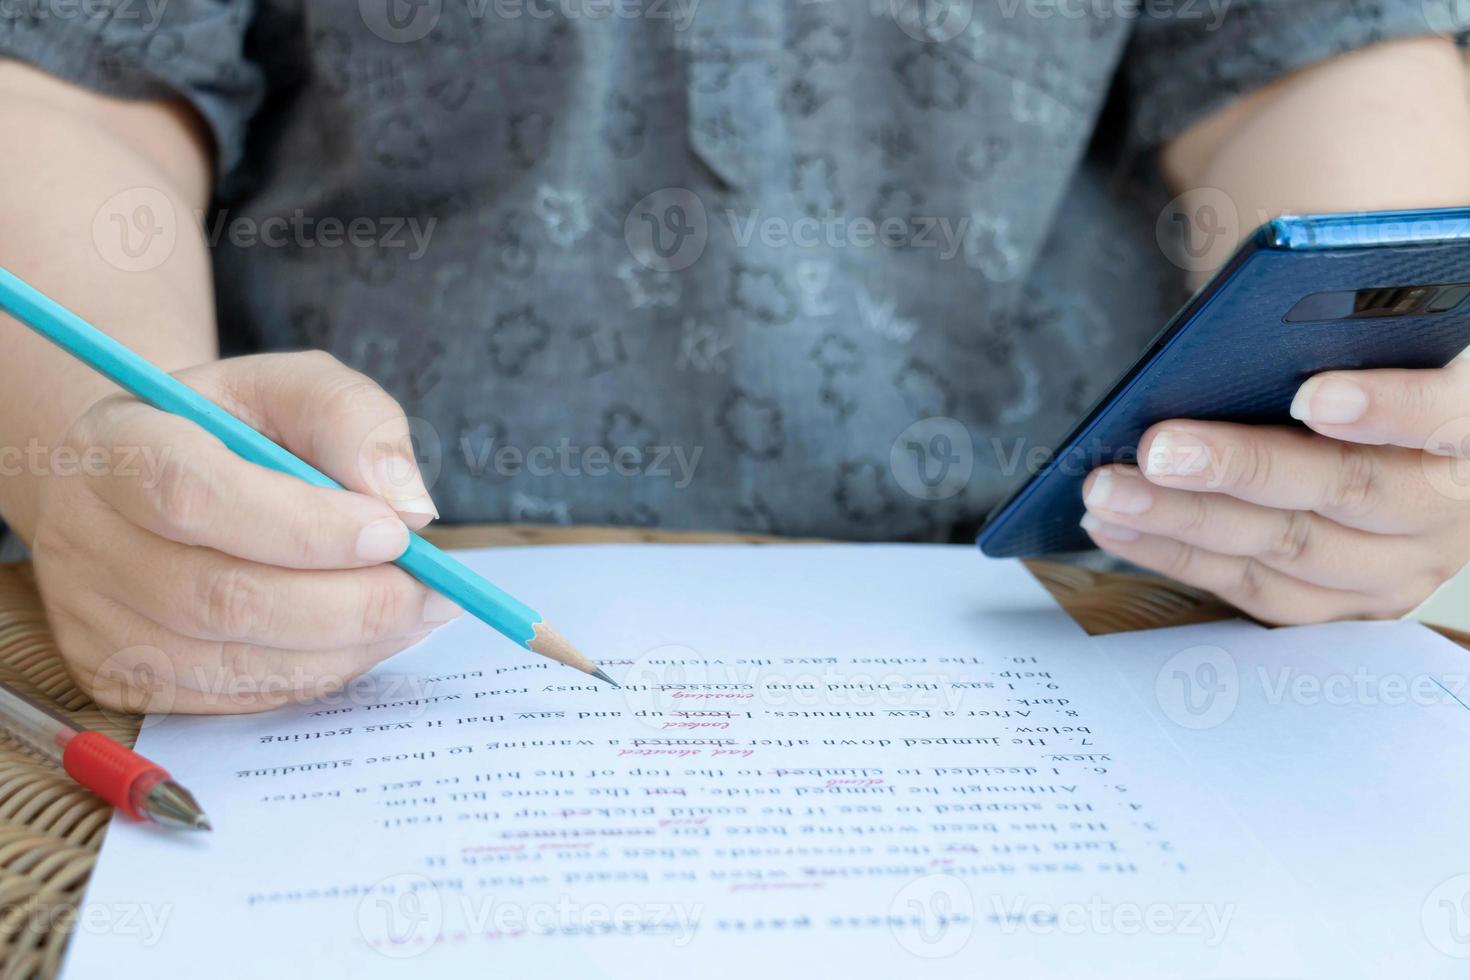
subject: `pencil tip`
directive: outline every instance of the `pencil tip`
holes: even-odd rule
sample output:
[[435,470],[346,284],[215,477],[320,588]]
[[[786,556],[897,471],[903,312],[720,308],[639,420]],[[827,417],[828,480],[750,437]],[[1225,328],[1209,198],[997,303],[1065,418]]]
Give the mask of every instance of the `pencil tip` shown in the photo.
[[594,664],[574,647],[561,633],[548,623],[542,621],[534,625],[534,636],[526,645],[531,651],[588,674],[595,674],[599,672]]
[[620,689],[620,685],[602,670],[599,668],[592,671],[592,675],[610,685],[616,689]]
[[207,831],[212,831],[212,825],[206,816],[201,815],[196,818],[194,825],[196,829]]

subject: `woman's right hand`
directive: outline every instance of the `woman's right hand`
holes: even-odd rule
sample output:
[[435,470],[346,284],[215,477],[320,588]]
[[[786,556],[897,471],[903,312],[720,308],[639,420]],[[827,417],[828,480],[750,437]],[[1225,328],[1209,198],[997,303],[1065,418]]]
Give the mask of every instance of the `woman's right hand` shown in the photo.
[[257,711],[329,693],[463,612],[391,564],[407,547],[409,534],[437,516],[412,452],[407,420],[398,404],[376,384],[327,355],[314,352],[244,357],[189,368],[176,377],[349,488],[322,489],[245,461],[197,426],[121,394],[98,401],[70,427],[64,453],[52,453],[33,538],[34,562],[42,598],[65,663],[76,682],[105,708],[220,714]]

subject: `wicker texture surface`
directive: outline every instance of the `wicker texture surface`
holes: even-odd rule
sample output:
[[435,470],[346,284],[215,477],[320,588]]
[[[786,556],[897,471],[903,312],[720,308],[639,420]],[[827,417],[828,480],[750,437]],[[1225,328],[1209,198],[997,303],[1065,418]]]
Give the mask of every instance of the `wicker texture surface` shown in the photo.
[[[53,767],[6,738],[0,737],[0,979],[55,976],[112,809]],[[41,609],[29,565],[0,565],[0,679],[74,717],[79,722],[132,745],[141,719],[101,710],[76,688],[60,662]],[[1228,609],[1201,592],[1140,577],[1109,574],[1048,562],[1032,562],[1030,568],[1086,630],[1095,634],[1216,620],[1232,614]],[[441,546],[452,548],[587,543],[756,543],[770,539],[728,534],[674,534],[606,528],[562,528],[498,526],[441,529],[429,535]]]

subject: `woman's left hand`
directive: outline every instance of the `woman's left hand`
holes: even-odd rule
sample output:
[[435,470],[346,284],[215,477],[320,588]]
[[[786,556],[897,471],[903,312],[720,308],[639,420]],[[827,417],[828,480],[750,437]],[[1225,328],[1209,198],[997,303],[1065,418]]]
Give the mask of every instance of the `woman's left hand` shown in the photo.
[[1409,612],[1470,561],[1470,351],[1445,369],[1327,372],[1308,380],[1297,393],[1291,412],[1310,429],[1171,420],[1149,428],[1139,446],[1140,467],[1111,464],[1094,471],[1085,483],[1085,527],[1097,546],[1119,557],[1216,594],[1253,616],[1271,624],[1299,624],[1346,618],[1391,618]]

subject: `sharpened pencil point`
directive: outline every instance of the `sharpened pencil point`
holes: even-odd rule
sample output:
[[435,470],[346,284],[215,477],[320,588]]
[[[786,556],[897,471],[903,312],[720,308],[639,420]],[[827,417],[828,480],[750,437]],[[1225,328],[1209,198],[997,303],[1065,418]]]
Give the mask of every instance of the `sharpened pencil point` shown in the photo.
[[591,675],[611,685],[614,689],[620,689],[620,685],[602,670],[599,668],[593,671]]
[[548,623],[542,621],[534,625],[534,637],[526,644],[531,651],[588,674],[596,674],[598,670],[595,665],[575,648],[561,633]]

